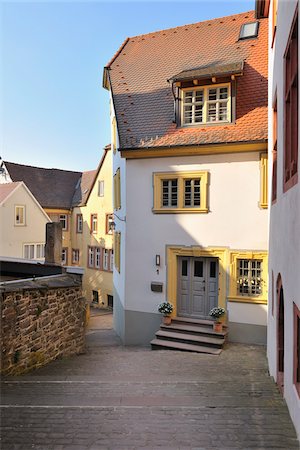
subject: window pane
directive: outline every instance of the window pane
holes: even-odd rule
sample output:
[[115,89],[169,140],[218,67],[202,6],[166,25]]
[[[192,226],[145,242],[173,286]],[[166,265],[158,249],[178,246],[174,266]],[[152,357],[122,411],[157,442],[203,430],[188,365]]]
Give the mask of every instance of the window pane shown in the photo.
[[216,263],[215,261],[211,261],[210,264],[210,278],[216,278]]
[[209,89],[209,98],[210,102],[212,100],[217,100],[217,89]]
[[188,265],[188,261],[186,260],[182,260],[182,276],[187,276]]
[[209,122],[213,122],[216,121],[216,104],[214,103],[210,104],[209,103],[208,110],[208,120]]
[[203,262],[201,261],[195,260],[194,263],[194,276],[197,277],[203,277]]
[[219,105],[219,115],[218,119],[219,121],[223,121],[227,120],[227,102],[220,102]]
[[204,94],[203,90],[199,90],[195,92],[195,98],[196,102],[203,102],[203,92]]
[[191,103],[192,101],[193,95],[193,91],[187,91],[189,92],[185,92],[184,97],[184,102],[187,103]]
[[220,88],[220,89],[219,93],[220,91],[219,98],[222,99],[227,99],[228,97],[228,88],[226,87],[222,88]]

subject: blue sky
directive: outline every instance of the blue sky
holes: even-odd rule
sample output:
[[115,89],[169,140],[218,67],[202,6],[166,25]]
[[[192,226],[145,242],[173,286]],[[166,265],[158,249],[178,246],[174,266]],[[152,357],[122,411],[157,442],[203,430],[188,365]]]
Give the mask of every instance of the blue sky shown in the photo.
[[103,147],[110,141],[109,120],[109,94],[102,87],[102,70],[126,37],[246,11],[254,9],[254,0],[217,1],[201,0],[189,2],[174,1],[131,1],[112,2],[90,1],[83,2],[75,1],[40,1],[33,2],[20,1],[16,2],[7,1],[1,4],[1,65],[3,69],[1,84],[1,145],[0,156],[5,160],[32,165],[82,171],[96,168],[100,159]]

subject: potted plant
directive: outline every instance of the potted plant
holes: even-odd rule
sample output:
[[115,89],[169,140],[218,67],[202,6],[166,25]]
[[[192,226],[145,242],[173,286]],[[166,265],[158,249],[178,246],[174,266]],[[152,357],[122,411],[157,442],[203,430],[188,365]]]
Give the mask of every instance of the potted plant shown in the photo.
[[225,309],[220,307],[215,307],[210,311],[209,315],[213,317],[215,320],[213,327],[214,331],[217,332],[222,332],[222,323],[219,319],[225,314]]
[[158,312],[162,313],[163,315],[163,324],[166,325],[170,325],[171,323],[171,316],[170,316],[173,311],[173,305],[167,301],[158,305]]

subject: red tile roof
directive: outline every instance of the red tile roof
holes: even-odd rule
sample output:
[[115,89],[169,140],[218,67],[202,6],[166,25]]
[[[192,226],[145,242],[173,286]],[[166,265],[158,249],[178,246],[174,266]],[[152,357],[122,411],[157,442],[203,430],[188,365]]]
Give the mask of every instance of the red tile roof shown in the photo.
[[[267,19],[260,20],[258,37],[253,39],[238,40],[242,24],[256,21],[254,11],[239,14],[133,37],[126,40],[107,66],[110,79],[117,119],[121,148],[135,148],[195,145],[213,143],[259,141],[267,140],[267,81],[268,67],[267,44],[268,28]],[[236,122],[231,124],[189,127],[178,127],[174,122],[174,102],[170,86],[167,80],[179,73],[211,65],[218,66],[236,63],[244,60],[243,76],[237,78]]]

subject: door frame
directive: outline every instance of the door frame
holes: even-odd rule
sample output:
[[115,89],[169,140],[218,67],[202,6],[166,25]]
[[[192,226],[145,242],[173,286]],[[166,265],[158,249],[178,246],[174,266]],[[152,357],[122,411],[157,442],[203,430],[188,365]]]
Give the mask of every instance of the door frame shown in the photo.
[[[209,284],[211,279],[209,275],[210,271],[210,262],[215,262],[218,272],[216,272],[215,281],[218,289],[219,271],[219,259],[210,257],[193,257],[179,256],[177,261],[178,269],[177,289],[178,293],[177,312],[178,317],[185,317],[198,319],[210,320],[209,312],[212,307],[207,310],[207,305],[205,304],[210,304],[209,297]],[[189,262],[189,308],[193,309],[192,308],[193,303],[192,298],[194,292],[193,289],[193,282],[194,278],[193,271],[194,265],[197,260],[203,262],[203,272],[202,277],[204,281],[204,304],[205,302],[204,308],[207,314],[197,314],[190,310],[186,315],[181,311],[179,311],[181,302],[180,283],[181,272],[180,261],[182,261],[182,258]],[[216,297],[216,304],[213,306],[218,306],[218,290],[217,289],[215,297]]]
[[[284,335],[284,319],[285,315],[284,306],[284,293],[281,275],[279,274],[277,278],[277,284],[276,288],[277,296],[277,342],[276,350],[277,360],[277,383],[280,390],[284,395],[284,353],[285,349],[284,346],[285,342]],[[283,370],[279,370],[281,366]],[[280,361],[281,357],[283,359]]]
[[228,249],[223,247],[211,247],[189,246],[191,247],[183,246],[167,246],[166,249],[167,273],[167,300],[174,305],[174,309],[172,315],[174,318],[177,314],[177,298],[178,260],[177,256],[190,257],[204,257],[217,258],[219,265],[218,288],[218,306],[223,307],[226,311],[226,272],[228,256]]

